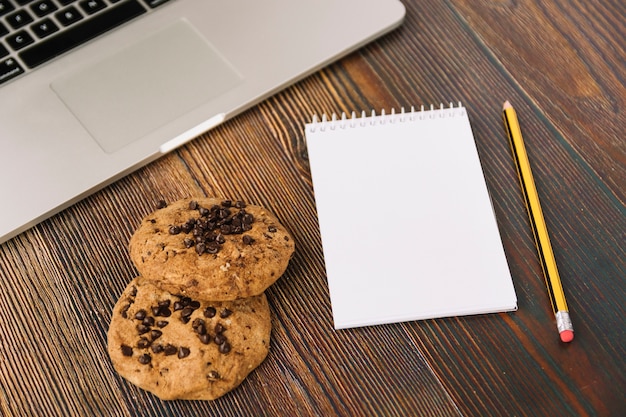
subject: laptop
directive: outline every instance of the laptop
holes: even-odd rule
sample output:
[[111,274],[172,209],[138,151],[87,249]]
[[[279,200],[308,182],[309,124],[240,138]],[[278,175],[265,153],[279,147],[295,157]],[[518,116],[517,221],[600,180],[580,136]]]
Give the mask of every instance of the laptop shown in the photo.
[[298,80],[400,25],[406,11],[398,0],[325,0],[307,1],[285,0],[168,0],[0,0],[0,196],[4,202],[0,209],[0,244],[112,182],[176,148]]

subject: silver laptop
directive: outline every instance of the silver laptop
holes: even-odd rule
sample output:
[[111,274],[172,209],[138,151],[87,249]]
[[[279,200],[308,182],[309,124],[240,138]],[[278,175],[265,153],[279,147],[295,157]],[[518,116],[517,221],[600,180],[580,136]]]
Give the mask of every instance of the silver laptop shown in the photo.
[[290,84],[401,24],[405,10],[397,0],[228,0],[0,0],[0,199],[0,244],[126,174],[170,151]]

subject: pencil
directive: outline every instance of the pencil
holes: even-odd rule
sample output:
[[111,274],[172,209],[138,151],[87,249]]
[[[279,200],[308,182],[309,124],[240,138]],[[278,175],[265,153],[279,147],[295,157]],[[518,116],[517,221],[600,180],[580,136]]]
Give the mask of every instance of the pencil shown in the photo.
[[515,162],[533,233],[549,296],[555,316],[560,338],[563,342],[571,342],[574,336],[574,332],[556,263],[539,199],[525,147],[516,113],[511,104],[507,100],[503,107],[503,120]]

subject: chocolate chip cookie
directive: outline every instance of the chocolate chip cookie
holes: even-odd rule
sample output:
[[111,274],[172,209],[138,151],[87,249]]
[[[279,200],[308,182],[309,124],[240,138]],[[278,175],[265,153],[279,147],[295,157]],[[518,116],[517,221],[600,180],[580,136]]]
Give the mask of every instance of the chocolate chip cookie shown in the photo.
[[144,218],[129,242],[130,256],[142,276],[153,281],[159,287],[172,293],[185,295],[194,299],[223,301],[259,295],[283,274],[295,249],[293,238],[272,213],[260,206],[211,198],[195,199],[183,199],[168,205],[163,204],[159,209]]
[[271,326],[269,306],[264,294],[240,300],[217,302],[199,301],[186,296],[172,294],[157,287],[149,280],[138,276],[129,284],[114,307],[108,335],[108,351],[117,372],[132,383],[164,400],[183,399],[212,400],[220,397],[239,385],[267,356],[269,349]]

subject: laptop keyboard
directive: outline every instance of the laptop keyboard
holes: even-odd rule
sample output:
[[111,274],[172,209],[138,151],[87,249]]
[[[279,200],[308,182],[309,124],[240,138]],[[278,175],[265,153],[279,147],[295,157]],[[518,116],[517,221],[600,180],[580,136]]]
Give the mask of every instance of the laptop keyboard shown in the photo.
[[169,0],[0,0],[0,86],[9,81],[92,39],[153,9],[167,2]]

